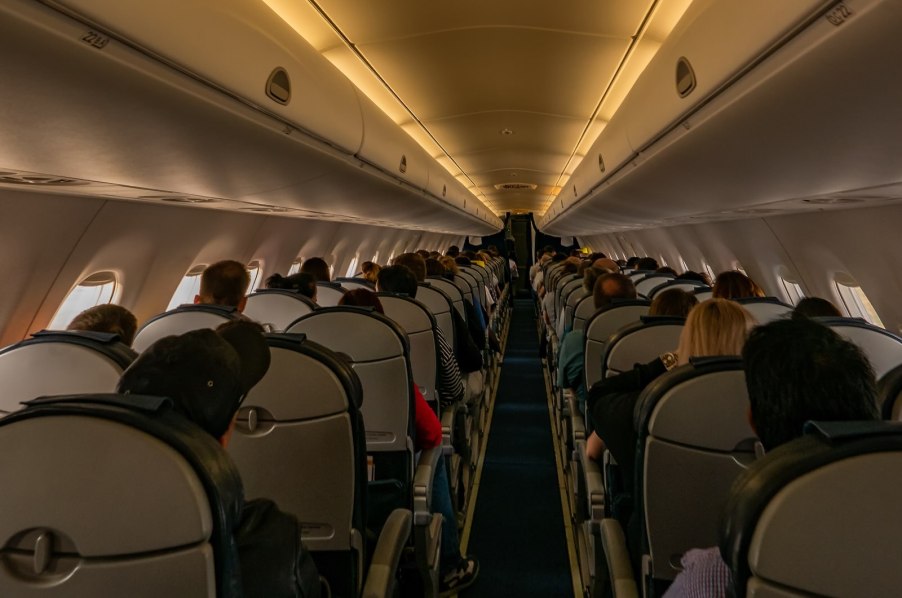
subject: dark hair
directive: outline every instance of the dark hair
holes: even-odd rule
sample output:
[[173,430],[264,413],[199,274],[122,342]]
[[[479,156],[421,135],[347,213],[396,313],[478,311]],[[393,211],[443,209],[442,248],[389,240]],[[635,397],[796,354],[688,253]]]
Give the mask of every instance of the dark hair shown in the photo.
[[237,307],[241,302],[247,292],[250,282],[250,276],[246,268],[242,263],[232,260],[223,260],[207,267],[202,273],[199,294],[202,303]]
[[637,260],[636,265],[636,270],[647,270],[652,271],[658,269],[658,262],[654,258],[648,257],[644,257]]
[[631,279],[625,275],[618,273],[605,273],[598,277],[595,283],[593,291],[593,299],[596,310],[611,304],[611,300],[616,298],[623,299],[636,299],[637,295],[635,286]]
[[626,263],[626,267],[629,268],[635,268],[635,266],[639,260],[639,258],[635,256],[632,256],[627,259]]
[[675,277],[678,280],[685,280],[701,282],[707,285],[710,285],[710,281],[708,277],[704,274],[689,270]]
[[806,318],[775,321],[752,330],[743,350],[743,357],[753,425],[765,449],[772,449],[802,435],[803,424],[808,420],[837,421],[878,419],[875,375],[866,357],[858,347],[821,324]]
[[718,274],[714,283],[712,291],[712,298],[716,298],[735,299],[753,297],[765,297],[764,290],[750,278],[739,271],[732,270]]
[[315,278],[317,282],[329,282],[331,278],[329,267],[325,260],[320,257],[313,257],[303,261],[299,272],[311,274]]
[[674,288],[662,291],[656,294],[649,309],[649,315],[656,316],[668,316],[687,317],[689,312],[698,302],[696,296],[681,289]]
[[394,258],[392,261],[392,265],[402,265],[408,267],[414,274],[418,282],[423,282],[427,274],[425,258],[417,253],[402,253]]
[[338,305],[343,306],[372,307],[379,313],[384,315],[384,308],[378,296],[373,292],[367,289],[358,288],[349,290],[338,300]]
[[128,310],[121,306],[113,304],[102,304],[87,309],[78,314],[68,325],[66,330],[75,331],[90,331],[117,334],[122,342],[128,345],[132,345],[137,329],[136,317]]
[[671,274],[675,276],[677,275],[677,272],[672,268],[667,266],[663,266],[656,269],[656,273]]
[[464,266],[468,266],[472,265],[471,260],[463,255],[459,255],[455,258],[455,262],[459,265]]
[[295,291],[309,298],[313,299],[316,295],[316,280],[311,274],[304,272],[299,272],[285,277],[279,274],[274,274],[266,280],[266,287],[269,289],[282,289]]
[[386,292],[404,294],[411,298],[415,298],[417,291],[417,279],[411,270],[407,266],[401,265],[392,265],[381,269],[378,276],[377,287],[379,291]]
[[460,250],[458,246],[452,245],[447,250],[445,255],[451,257],[457,257],[460,252]]
[[420,249],[415,252],[416,254],[421,256],[424,260],[430,257],[430,252],[424,249]]
[[445,274],[445,268],[438,259],[430,258],[425,261],[426,271],[427,276],[441,276]]
[[806,297],[800,300],[793,311],[793,317],[841,317],[842,313],[829,301],[825,299],[817,297]]

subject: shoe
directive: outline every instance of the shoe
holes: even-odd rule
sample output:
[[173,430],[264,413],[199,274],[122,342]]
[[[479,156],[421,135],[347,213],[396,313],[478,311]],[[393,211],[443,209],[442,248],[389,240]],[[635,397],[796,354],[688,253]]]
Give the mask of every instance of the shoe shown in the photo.
[[479,571],[479,560],[469,554],[467,557],[462,557],[454,567],[446,571],[442,576],[439,583],[439,596],[442,598],[455,594],[459,591],[470,586],[475,580]]

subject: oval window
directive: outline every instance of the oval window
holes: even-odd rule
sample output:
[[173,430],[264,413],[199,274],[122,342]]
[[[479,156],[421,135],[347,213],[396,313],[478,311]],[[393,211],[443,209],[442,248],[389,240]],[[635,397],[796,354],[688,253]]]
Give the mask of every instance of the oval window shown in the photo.
[[49,325],[49,329],[65,329],[73,318],[86,309],[99,305],[111,303],[118,297],[119,292],[117,275],[113,272],[106,271],[93,274],[83,280],[71,290],[55,314]]

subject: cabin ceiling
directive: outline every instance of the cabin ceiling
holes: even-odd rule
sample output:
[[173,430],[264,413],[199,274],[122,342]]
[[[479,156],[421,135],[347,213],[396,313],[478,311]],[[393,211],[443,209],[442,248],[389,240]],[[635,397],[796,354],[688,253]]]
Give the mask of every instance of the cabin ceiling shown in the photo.
[[610,0],[574,3],[563,10],[553,3],[498,0],[463,7],[458,4],[399,0],[390,4],[349,0],[265,0],[267,4],[338,68],[494,212],[545,212],[662,42],[692,0]]

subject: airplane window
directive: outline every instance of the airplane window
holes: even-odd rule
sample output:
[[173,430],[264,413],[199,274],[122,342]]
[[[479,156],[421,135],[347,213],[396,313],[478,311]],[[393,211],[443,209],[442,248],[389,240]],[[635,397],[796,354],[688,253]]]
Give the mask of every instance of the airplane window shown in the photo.
[[351,261],[345,276],[348,277],[352,277],[356,274],[357,270],[357,266],[359,258],[359,255],[355,255],[355,256]]
[[797,283],[781,277],[780,278],[783,288],[792,305],[796,305],[801,299],[805,297],[805,294],[801,286]]
[[201,278],[201,274],[207,265],[195,265],[185,275],[179,284],[167,307],[167,311],[175,308],[180,305],[193,303],[195,296],[199,294]]
[[49,329],[64,329],[74,317],[84,310],[98,305],[112,303],[118,295],[118,281],[115,273],[107,271],[93,274],[82,281],[72,289],[58,309],[49,325]]
[[836,287],[842,301],[850,317],[854,317],[861,318],[876,326],[885,327],[873,306],[861,287],[851,279],[848,279],[847,284],[838,280],[834,281]]
[[711,266],[707,262],[703,262],[702,267],[704,271],[708,276],[712,283],[716,277],[715,273]]
[[261,282],[262,264],[260,261],[252,261],[247,267],[250,278],[250,283],[248,293],[255,292]]
[[732,265],[732,269],[740,272],[744,275],[748,276],[747,272],[745,270],[742,266],[740,262],[736,261],[734,261]]
[[289,276],[298,273],[300,270],[301,265],[303,261],[303,257],[298,257],[291,265],[288,271],[287,276]]
[[378,264],[379,262],[378,263],[379,252],[377,251],[373,256],[371,261],[374,263]]
[[681,269],[681,272],[685,272],[690,270],[690,269],[685,261],[682,257],[683,256],[679,256],[679,261]]

